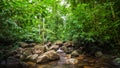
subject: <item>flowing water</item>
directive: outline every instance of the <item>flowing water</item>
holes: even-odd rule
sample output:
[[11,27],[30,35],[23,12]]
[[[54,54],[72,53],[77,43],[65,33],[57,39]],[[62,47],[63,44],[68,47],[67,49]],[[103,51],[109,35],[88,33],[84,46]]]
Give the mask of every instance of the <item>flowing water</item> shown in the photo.
[[87,57],[84,55],[80,55],[79,57],[73,58],[78,60],[78,63],[74,64],[65,62],[69,59],[71,59],[70,56],[61,51],[59,52],[60,56],[60,60],[56,61],[52,61],[47,63],[41,64],[37,64],[30,62],[27,63],[31,66],[28,68],[118,68],[110,63],[112,61],[110,59],[102,58],[95,58]]
[[[72,57],[68,54],[65,54],[64,52],[59,49],[57,52],[58,52],[60,56],[60,60],[48,62],[42,64],[38,64],[31,62],[24,62],[26,63],[24,64],[28,66],[20,66],[18,63],[18,65],[14,65],[10,66],[8,65],[4,67],[1,67],[0,65],[0,68],[120,68],[112,64],[114,63],[111,63],[111,59],[109,59],[105,57],[97,58],[87,57],[84,55],[79,55],[81,56],[74,58],[70,58]],[[10,65],[11,64],[17,62],[18,61],[11,61]]]

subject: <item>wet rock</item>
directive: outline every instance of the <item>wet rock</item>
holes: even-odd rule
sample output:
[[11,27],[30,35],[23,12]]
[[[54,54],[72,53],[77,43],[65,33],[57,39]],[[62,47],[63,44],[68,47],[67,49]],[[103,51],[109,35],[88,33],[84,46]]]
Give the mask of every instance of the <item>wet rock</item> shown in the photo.
[[61,48],[65,53],[68,52],[68,48],[66,46],[62,46]]
[[43,63],[49,61],[49,59],[47,55],[43,55],[39,56],[36,60],[36,63]]
[[32,53],[32,49],[30,48],[25,48],[22,54],[25,56],[31,55]]
[[79,47],[77,48],[76,48],[79,54],[80,54],[84,53],[82,51],[83,47]]
[[37,58],[39,55],[38,54],[35,54],[27,56],[27,60],[28,58],[29,60],[34,62]]
[[94,68],[91,66],[85,66],[82,68]]
[[113,60],[113,64],[117,66],[119,68],[120,68],[120,58],[116,58]]
[[70,47],[62,46],[61,48],[64,52],[68,54],[72,53],[72,52],[74,49],[74,47]]
[[14,51],[17,53],[13,56],[15,57],[22,60],[25,59],[25,51],[26,53],[25,49],[24,49],[20,47]]
[[60,47],[56,52],[59,53],[64,53],[63,49],[62,51]]
[[26,68],[28,66],[23,62],[22,62],[19,60],[13,57],[8,57],[7,59],[2,61],[0,64],[0,68]]
[[41,63],[46,62],[52,60],[56,60],[60,58],[58,54],[53,50],[49,50],[51,51],[46,52],[42,55],[39,56],[36,60],[37,63]]
[[71,53],[71,57],[78,57],[79,55],[78,51],[76,50],[75,50]]
[[40,45],[36,45],[35,47],[34,45],[33,52],[32,50],[33,54],[39,54],[39,55],[44,53],[45,51],[45,47]]
[[[28,48],[24,49],[24,50],[22,54],[20,54],[20,59],[22,60],[26,60],[27,58],[27,56],[32,55],[32,49],[31,48]],[[18,55],[19,55],[19,54],[18,53]]]
[[65,53],[69,54],[73,52],[72,51],[74,50],[74,47],[68,47],[68,51]]
[[47,51],[48,51],[50,47],[52,44],[53,43],[49,42],[44,45],[46,50]]
[[114,62],[120,64],[120,58],[117,58],[113,60]]
[[20,47],[17,49],[16,48],[16,52],[19,54],[22,54],[24,51],[24,49]]
[[26,58],[26,56],[21,54],[17,54],[17,57],[18,55],[20,60],[25,60]]
[[100,51],[97,51],[95,54],[96,57],[102,57],[103,55],[104,54]]
[[49,42],[45,44],[46,46],[50,47],[52,43],[50,42]]
[[72,41],[68,41],[64,43],[63,46],[69,47],[74,46],[74,42]]
[[37,68],[37,67],[36,63],[30,62],[26,62],[26,63],[28,67],[26,68]]
[[89,64],[97,62],[93,59],[89,59],[88,62]]
[[49,49],[50,50],[58,50],[59,49],[59,45],[57,45],[53,44]]
[[68,64],[78,64],[78,59],[72,58],[71,59],[67,59],[66,62]]
[[83,60],[87,57],[84,55],[78,55],[80,56],[76,58],[79,60]]
[[63,42],[59,40],[53,43],[56,45],[58,45],[62,46],[63,44]]
[[17,58],[22,59],[20,60],[25,60],[27,56],[32,55],[32,50],[33,49],[29,48],[20,49],[22,48],[18,49],[18,51],[16,55],[14,56]]

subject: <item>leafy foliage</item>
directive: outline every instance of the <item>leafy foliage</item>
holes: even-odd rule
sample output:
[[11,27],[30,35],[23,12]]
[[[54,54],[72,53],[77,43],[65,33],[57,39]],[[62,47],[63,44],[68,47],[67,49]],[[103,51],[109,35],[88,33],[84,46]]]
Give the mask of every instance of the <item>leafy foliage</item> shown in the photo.
[[120,16],[119,5],[120,1],[118,0],[108,1],[110,0],[105,1],[99,0],[101,1],[93,0],[94,1],[88,0],[89,1],[83,0],[38,0],[1,0],[0,3],[0,23],[0,41],[10,42],[13,41],[19,41],[40,42],[44,41],[45,42],[49,41],[62,40],[64,41],[69,40],[76,40],[80,39],[84,41],[93,42],[91,43],[96,42],[98,41],[102,44],[112,40],[111,44],[112,43],[118,45],[120,45],[120,19],[119,21]]

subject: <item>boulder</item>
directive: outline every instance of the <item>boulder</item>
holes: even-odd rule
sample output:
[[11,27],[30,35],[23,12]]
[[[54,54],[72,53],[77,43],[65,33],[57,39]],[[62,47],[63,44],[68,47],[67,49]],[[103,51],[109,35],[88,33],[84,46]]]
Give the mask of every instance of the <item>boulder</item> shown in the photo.
[[46,50],[47,51],[48,51],[50,46],[52,45],[51,42],[49,42],[44,45],[44,46]]
[[78,51],[76,50],[75,50],[71,53],[71,57],[78,57],[79,55]]
[[69,54],[73,52],[72,51],[74,50],[74,47],[67,47],[68,49],[69,50],[65,53]]
[[46,45],[44,45],[45,49],[45,53],[47,51],[49,51],[49,47]]
[[27,56],[27,59],[34,62],[37,58],[39,55],[38,54],[35,54]]
[[60,47],[56,52],[59,53],[64,53],[63,49],[62,51]]
[[30,48],[26,48],[24,49],[22,54],[26,56],[27,56],[32,54],[32,49]]
[[32,62],[26,62],[26,63],[28,67],[26,68],[36,68],[37,67],[36,63]]
[[24,49],[20,47],[17,49],[16,48],[16,52],[19,53],[23,53],[24,51]]
[[60,45],[60,47],[63,43],[64,42],[59,40],[53,43],[56,45]]
[[67,47],[69,47],[74,46],[74,42],[72,41],[68,41],[63,44],[63,45]]
[[67,64],[78,64],[78,59],[72,58],[68,59],[66,61]]
[[51,42],[47,42],[45,45],[49,47],[50,47],[52,43]]
[[95,54],[96,57],[102,57],[103,55],[104,54],[100,51],[97,51]]
[[27,57],[30,55],[32,55],[32,49],[30,48],[25,48],[23,52],[20,56],[20,59],[23,60],[27,60]]
[[119,68],[120,68],[120,58],[116,58],[113,60],[113,64],[117,66]]
[[38,57],[36,60],[36,63],[41,63],[53,60],[58,60],[60,58],[58,54],[53,50],[49,50],[51,51],[46,52]]
[[65,53],[70,54],[74,49],[74,47],[70,47],[62,46],[61,48]]
[[39,45],[35,45],[37,46],[34,46],[32,53],[34,54],[38,54],[41,55],[42,54],[46,51],[44,46]]
[[49,60],[48,56],[43,54],[44,55],[39,56],[36,60],[36,63],[43,63],[49,61]]
[[59,49],[59,45],[57,45],[53,44],[49,49],[50,50],[58,50]]
[[68,48],[66,46],[62,46],[61,48],[64,52],[68,52]]
[[29,55],[32,55],[32,49],[30,48],[20,48],[22,47],[19,48],[15,50],[16,54],[13,56],[15,57],[22,60],[27,59],[25,58]]
[[120,58],[115,58],[113,61],[116,63],[120,64]]

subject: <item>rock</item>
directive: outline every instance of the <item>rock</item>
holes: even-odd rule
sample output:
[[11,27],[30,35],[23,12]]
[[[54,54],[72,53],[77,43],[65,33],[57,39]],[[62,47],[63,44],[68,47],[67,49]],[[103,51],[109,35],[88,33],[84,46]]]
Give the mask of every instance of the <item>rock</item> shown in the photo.
[[83,60],[83,62],[86,57],[85,55],[78,55],[80,56],[76,58],[79,60]]
[[66,46],[62,46],[61,48],[64,52],[68,52],[68,48]]
[[16,50],[17,54],[22,54],[24,51],[24,49],[20,47],[17,49]]
[[53,43],[56,45],[58,45],[62,46],[63,42],[59,40]]
[[23,62],[22,62],[19,60],[13,57],[9,57],[5,60],[4,60],[0,63],[0,67],[3,68],[27,68],[27,65]]
[[23,42],[19,42],[17,43],[21,46],[20,47],[24,48],[33,47],[37,44],[35,43],[28,43],[30,44]]
[[34,62],[37,58],[39,55],[38,54],[35,54],[27,56],[27,60],[28,58],[29,60]]
[[29,43],[28,45],[29,47],[33,47],[37,44],[35,43]]
[[52,43],[50,42],[49,42],[45,44],[46,46],[50,47]]
[[36,63],[41,63],[46,62],[52,60],[58,60],[60,58],[58,54],[53,50],[49,50],[51,51],[46,52],[42,55],[41,55],[36,59]]
[[56,52],[59,53],[64,53],[63,49],[62,51],[60,47]]
[[78,64],[78,59],[72,58],[71,59],[67,59],[66,62],[68,64]]
[[34,46],[33,51],[32,50],[33,54],[37,54],[41,55],[42,54],[46,51],[44,46],[39,45],[35,45],[37,46]]
[[71,54],[67,54],[66,57],[66,58],[70,59],[71,58]]
[[26,68],[37,68],[37,67],[36,63],[32,62],[26,62],[26,63],[28,67]]
[[71,54],[71,57],[78,57],[79,55],[80,54],[76,51],[78,50],[74,50]]
[[113,61],[114,65],[118,66],[119,68],[120,66],[120,58],[115,58]]
[[45,53],[47,51],[49,51],[49,47],[46,45],[44,45],[45,49]]
[[74,47],[70,47],[62,46],[61,48],[65,53],[70,54],[73,50]]
[[25,58],[29,55],[32,55],[32,49],[30,48],[20,48],[22,47],[19,48],[15,50],[16,54],[13,56],[15,57],[22,60],[27,59]]
[[24,49],[22,54],[26,56],[27,56],[32,54],[32,49],[30,48],[26,48]]
[[97,51],[95,54],[96,57],[102,57],[103,55],[104,54],[100,51]]
[[94,68],[91,66],[84,66],[84,68]]
[[59,48],[59,46],[54,44],[48,49],[51,50],[58,50]]
[[27,60],[27,57],[30,55],[32,55],[32,49],[30,48],[25,48],[23,52],[20,56],[20,59],[23,60]]
[[19,46],[23,48],[28,47],[28,44],[24,42],[18,42],[19,45],[21,45]]
[[63,45],[67,47],[69,47],[74,46],[74,42],[72,41],[68,41],[63,44]]
[[49,42],[44,45],[47,52],[48,50],[49,52],[49,47],[52,45],[51,42]]
[[36,60],[36,63],[43,63],[49,61],[49,59],[47,55],[43,55],[39,56]]
[[72,51],[74,50],[74,47],[67,47],[68,49],[69,50],[65,53],[69,54],[73,52]]

